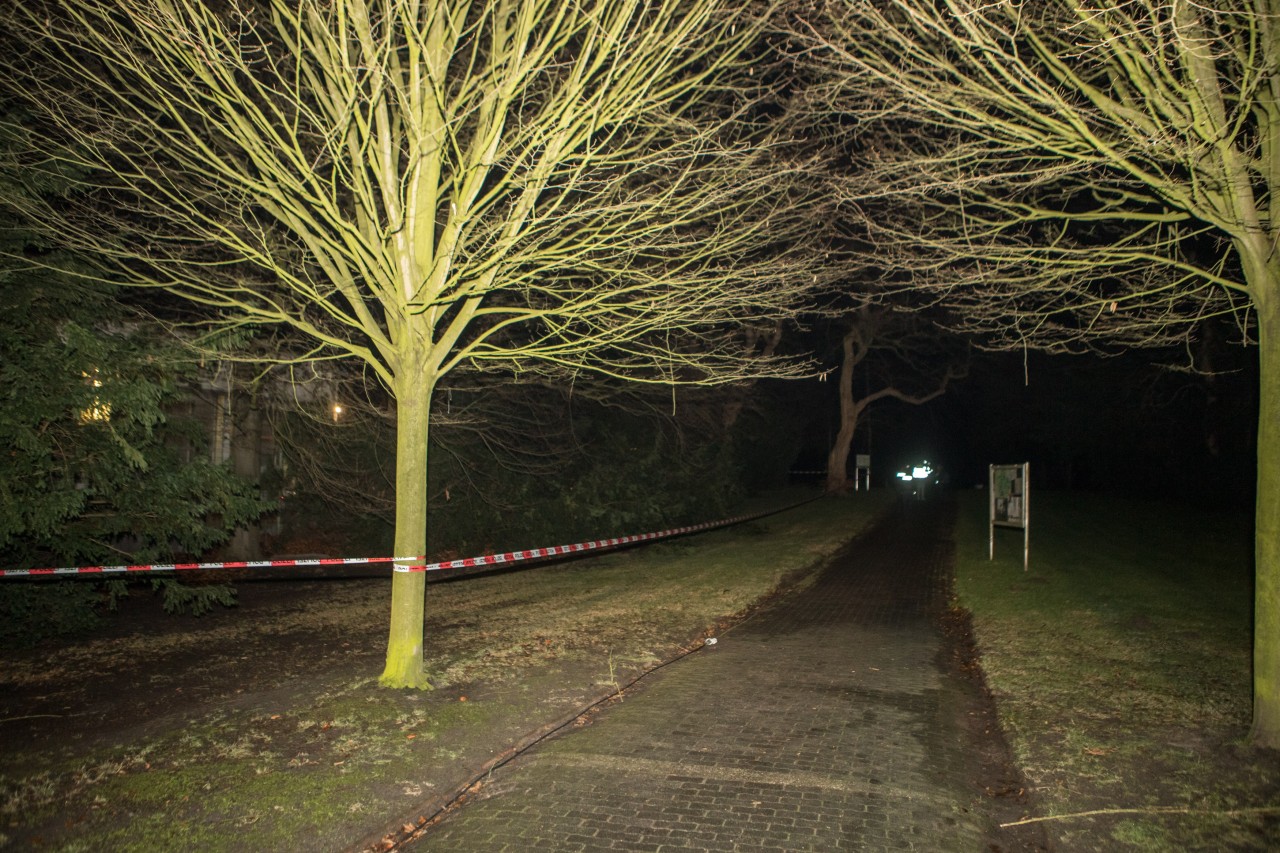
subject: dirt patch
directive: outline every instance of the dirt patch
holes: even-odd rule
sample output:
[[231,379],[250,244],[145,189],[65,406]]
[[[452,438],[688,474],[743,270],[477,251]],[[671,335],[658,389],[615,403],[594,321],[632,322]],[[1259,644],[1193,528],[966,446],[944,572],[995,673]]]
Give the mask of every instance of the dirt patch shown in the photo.
[[1031,796],[1000,725],[994,698],[986,684],[974,638],[969,613],[961,608],[950,607],[936,616],[944,640],[937,660],[954,692],[944,707],[952,716],[956,727],[965,737],[966,774],[980,811],[989,816],[990,826],[986,849],[994,853],[1023,853],[1050,849],[1043,829],[1035,823],[1001,828],[1001,824],[1015,823],[1026,817],[1032,810]]

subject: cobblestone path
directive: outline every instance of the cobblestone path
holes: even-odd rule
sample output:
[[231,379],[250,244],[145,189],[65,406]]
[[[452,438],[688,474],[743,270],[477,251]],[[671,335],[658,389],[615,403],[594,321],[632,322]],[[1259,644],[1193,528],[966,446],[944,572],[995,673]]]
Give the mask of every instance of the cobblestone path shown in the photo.
[[806,589],[785,596],[719,638],[717,643],[655,673],[590,725],[543,744],[495,772],[477,798],[450,815],[414,845],[414,850],[491,851],[703,850],[708,851],[979,851],[990,827],[973,788],[966,783],[965,738],[956,721],[954,694],[938,661],[941,636],[932,615],[944,605],[950,554],[947,507],[909,503],[855,541]]

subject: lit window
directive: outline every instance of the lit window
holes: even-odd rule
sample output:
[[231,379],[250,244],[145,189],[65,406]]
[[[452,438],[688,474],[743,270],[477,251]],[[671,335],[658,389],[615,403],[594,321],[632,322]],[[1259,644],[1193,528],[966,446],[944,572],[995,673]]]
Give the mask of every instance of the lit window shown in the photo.
[[[110,420],[111,414],[111,404],[95,396],[90,407],[80,411],[80,422],[84,424],[95,422],[105,422]],[[98,372],[95,368],[91,373],[81,372],[86,384],[95,389],[103,388],[103,383],[98,376]]]

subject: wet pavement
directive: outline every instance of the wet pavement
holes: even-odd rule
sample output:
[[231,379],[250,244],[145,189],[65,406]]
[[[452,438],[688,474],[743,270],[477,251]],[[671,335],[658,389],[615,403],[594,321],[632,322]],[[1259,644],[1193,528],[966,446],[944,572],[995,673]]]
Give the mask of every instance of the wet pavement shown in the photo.
[[974,851],[988,849],[995,826],[975,778],[970,737],[963,720],[974,689],[947,672],[938,615],[945,608],[951,555],[947,505],[906,503],[850,545],[807,588],[784,596],[717,638],[717,642],[656,672],[582,728],[541,744],[493,773],[476,795],[413,844],[413,850],[490,851],[704,850],[709,851]]

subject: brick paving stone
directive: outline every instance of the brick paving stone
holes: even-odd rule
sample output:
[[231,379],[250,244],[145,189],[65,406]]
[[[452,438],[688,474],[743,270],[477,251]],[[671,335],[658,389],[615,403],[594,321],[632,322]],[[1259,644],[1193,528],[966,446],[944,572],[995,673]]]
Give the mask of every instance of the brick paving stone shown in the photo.
[[964,741],[940,699],[947,677],[936,662],[941,639],[932,617],[944,605],[950,561],[946,507],[908,503],[855,541],[805,589],[786,596],[719,638],[719,643],[651,675],[642,688],[599,715],[591,725],[544,743],[495,772],[477,798],[451,814],[416,843],[424,850],[827,851],[974,851],[983,849],[989,823],[965,778]]

